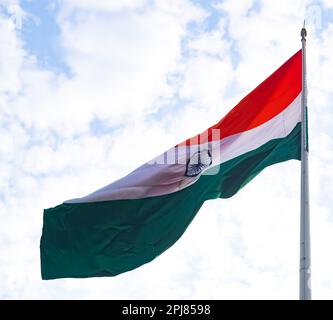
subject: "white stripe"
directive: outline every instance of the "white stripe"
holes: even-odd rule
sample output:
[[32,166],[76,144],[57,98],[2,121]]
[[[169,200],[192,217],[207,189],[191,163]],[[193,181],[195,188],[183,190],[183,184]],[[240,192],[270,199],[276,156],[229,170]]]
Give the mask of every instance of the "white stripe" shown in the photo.
[[[65,203],[77,203],[127,199],[134,199],[143,198],[167,194],[181,190],[197,181],[200,176],[192,177],[185,176],[186,166],[186,161],[195,151],[205,149],[206,145],[195,145],[190,148],[182,147],[178,148],[178,159],[177,163],[165,164],[161,163],[161,159],[166,159],[165,154],[169,155],[168,159],[176,153],[174,148],[149,162],[141,166],[126,176],[84,197],[66,201]],[[301,120],[301,93],[290,105],[279,114],[270,120],[259,126],[250,130],[224,138],[223,140],[212,142],[212,165],[209,167],[215,166],[241,155],[258,148],[271,140],[286,137]],[[210,174],[213,170],[209,170]]]

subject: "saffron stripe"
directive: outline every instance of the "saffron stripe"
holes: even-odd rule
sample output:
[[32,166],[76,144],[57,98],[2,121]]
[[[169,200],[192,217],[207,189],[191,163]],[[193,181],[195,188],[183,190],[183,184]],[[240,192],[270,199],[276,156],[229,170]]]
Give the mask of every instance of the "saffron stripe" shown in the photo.
[[[203,143],[208,141],[202,141],[202,137],[207,137],[209,142],[215,139],[220,140],[226,137],[255,128],[275,117],[292,103],[300,93],[302,89],[302,52],[300,50],[271,75],[244,98],[221,120],[216,124],[200,134],[185,141],[178,145],[190,145],[192,139],[198,139],[199,143]],[[212,129],[219,129],[220,135],[216,137],[212,135]]]

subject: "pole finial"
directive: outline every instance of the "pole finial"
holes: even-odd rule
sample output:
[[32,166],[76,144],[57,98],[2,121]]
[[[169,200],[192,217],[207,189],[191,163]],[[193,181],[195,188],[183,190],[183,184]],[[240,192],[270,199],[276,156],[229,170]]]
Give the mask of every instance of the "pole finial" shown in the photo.
[[305,25],[306,21],[304,19],[303,27],[301,31],[302,42],[304,40],[306,40],[307,32],[306,27],[305,29]]

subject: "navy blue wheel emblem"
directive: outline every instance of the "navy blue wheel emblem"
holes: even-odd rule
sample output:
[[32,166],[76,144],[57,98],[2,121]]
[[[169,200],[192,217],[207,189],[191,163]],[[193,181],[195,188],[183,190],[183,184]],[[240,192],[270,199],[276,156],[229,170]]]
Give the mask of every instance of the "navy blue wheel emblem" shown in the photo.
[[198,176],[201,172],[212,164],[212,159],[211,152],[208,150],[204,150],[196,152],[195,152],[192,156],[188,161],[186,167],[185,176],[189,177],[193,177]]

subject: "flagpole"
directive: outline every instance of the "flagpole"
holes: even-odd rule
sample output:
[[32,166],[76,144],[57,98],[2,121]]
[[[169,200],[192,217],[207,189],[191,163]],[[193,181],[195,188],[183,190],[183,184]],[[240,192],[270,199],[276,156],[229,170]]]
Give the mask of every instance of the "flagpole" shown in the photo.
[[301,134],[302,138],[301,145],[301,203],[300,226],[300,289],[299,296],[300,300],[311,300],[311,263],[310,240],[310,223],[309,200],[309,190],[308,167],[308,149],[307,126],[307,94],[306,71],[306,40],[307,32],[305,28],[305,22],[301,31],[302,45],[302,112],[302,125]]

